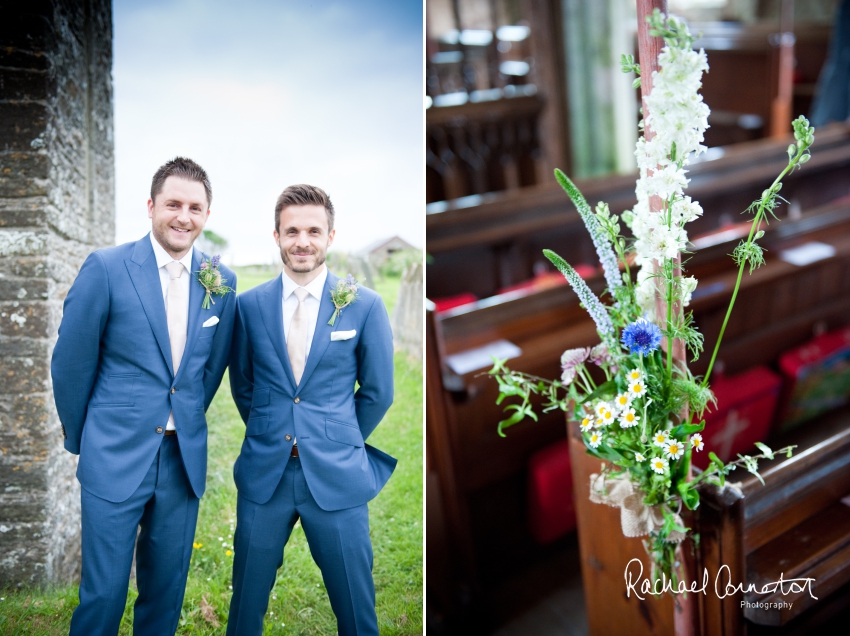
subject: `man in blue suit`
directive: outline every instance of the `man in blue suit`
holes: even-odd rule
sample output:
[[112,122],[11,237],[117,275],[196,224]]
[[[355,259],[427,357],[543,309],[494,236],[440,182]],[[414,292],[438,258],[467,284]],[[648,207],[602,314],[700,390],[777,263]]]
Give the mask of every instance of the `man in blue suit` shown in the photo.
[[[138,241],[93,252],[86,260],[67,296],[51,367],[56,404],[67,450],[79,456],[77,475],[82,487],[82,573],[79,605],[72,614],[71,636],[117,635],[125,604],[137,530],[136,567],[138,594],[134,610],[134,635],[157,636],[175,633],[181,611],[199,504],[205,487],[207,452],[206,411],[220,383],[228,360],[235,309],[235,293],[226,293],[202,310],[206,289],[199,281],[198,272],[216,266],[217,258],[207,260],[193,245],[209,215],[211,188],[205,171],[193,161],[179,157],[163,165],[154,175],[148,209],[153,231]],[[235,276],[225,266],[217,266],[224,285],[235,287]]]
[[283,549],[299,517],[313,557],[321,571],[341,635],[378,635],[367,502],[376,496],[393,472],[396,460],[364,442],[380,422],[393,400],[393,353],[391,328],[383,301],[375,292],[361,287],[353,303],[333,302],[332,291],[350,284],[329,272],[323,262],[334,237],[334,209],[326,193],[315,186],[297,185],[286,188],[276,203],[274,235],[284,263],[282,275],[239,296],[230,369],[231,392],[246,426],[246,437],[233,471],[238,491],[233,588],[227,632],[228,636],[259,636],[276,574],[283,562]]

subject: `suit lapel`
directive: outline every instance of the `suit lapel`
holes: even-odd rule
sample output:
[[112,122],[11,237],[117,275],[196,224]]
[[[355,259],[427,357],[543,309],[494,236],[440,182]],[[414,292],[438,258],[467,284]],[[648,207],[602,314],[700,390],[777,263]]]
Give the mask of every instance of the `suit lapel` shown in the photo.
[[[329,271],[328,273],[320,301],[318,316],[309,354],[306,362],[304,371],[296,392],[296,395],[306,383],[329,345],[331,332],[336,328],[327,324],[335,310],[330,292],[335,286],[338,278]],[[335,323],[338,328],[340,319],[339,316]]]
[[140,300],[163,357],[173,374],[173,369],[165,308],[160,277],[149,236],[136,242],[132,258],[124,261],[126,268]]
[[192,271],[188,273],[190,277],[187,333],[186,342],[182,359],[177,374],[179,378],[186,366],[185,361],[189,360],[195,345],[197,341],[202,322],[202,312],[212,316],[211,310],[201,310],[205,290],[195,274],[200,268],[203,261],[203,253],[194,247],[192,259]]
[[282,309],[283,291],[282,279],[279,275],[273,283],[262,292],[257,299],[261,316],[268,334],[286,375],[293,389],[295,389],[296,385],[284,341]]

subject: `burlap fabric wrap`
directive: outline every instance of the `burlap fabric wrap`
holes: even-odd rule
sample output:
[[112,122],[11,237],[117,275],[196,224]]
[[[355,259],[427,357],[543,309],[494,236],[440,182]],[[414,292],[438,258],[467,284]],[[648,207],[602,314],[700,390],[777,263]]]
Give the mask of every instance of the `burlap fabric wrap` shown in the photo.
[[[591,473],[590,480],[590,500],[595,503],[600,503],[620,508],[621,514],[621,524],[624,537],[639,537],[664,528],[664,517],[659,505],[648,506],[643,503],[644,493],[633,486],[626,472],[613,477]],[[685,538],[685,534],[674,529],[668,538],[668,542],[679,543]],[[679,514],[674,514],[674,519],[677,526],[685,527]]]

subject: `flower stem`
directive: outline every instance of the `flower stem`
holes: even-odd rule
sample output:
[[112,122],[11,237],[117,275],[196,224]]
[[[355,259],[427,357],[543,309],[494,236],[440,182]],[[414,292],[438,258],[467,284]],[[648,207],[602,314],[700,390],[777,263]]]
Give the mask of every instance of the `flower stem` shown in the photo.
[[[702,382],[702,388],[707,387],[708,383],[732,310],[734,306],[741,283],[744,269],[747,263],[747,259],[743,259],[740,264],[736,282],[724,320],[714,348],[710,362]],[[772,194],[763,195],[757,212],[752,222],[749,234],[747,240],[747,244],[751,243],[762,218],[764,217],[765,207]],[[795,159],[791,161],[775,180],[768,191],[769,193],[773,193],[775,188],[789,171],[796,165],[797,161],[802,154],[802,148]]]
[[[672,331],[672,319],[673,297],[673,261],[670,260],[665,263],[665,266],[670,268],[668,279],[667,300],[667,330],[669,335]],[[668,386],[672,381],[672,357],[674,345],[673,341],[668,334],[667,342],[667,374]]]
[[592,388],[591,392],[597,388],[595,384],[587,371],[584,364],[578,365],[579,372],[588,385]]

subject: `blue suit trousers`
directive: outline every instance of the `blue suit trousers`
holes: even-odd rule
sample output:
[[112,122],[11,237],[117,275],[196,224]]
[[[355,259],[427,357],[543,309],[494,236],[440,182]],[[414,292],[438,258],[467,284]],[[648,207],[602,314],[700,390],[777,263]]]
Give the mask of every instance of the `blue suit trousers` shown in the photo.
[[307,539],[312,556],[320,569],[337,622],[339,636],[378,636],[374,585],[372,575],[373,554],[369,532],[368,504],[342,510],[326,511],[318,506],[309,489],[299,458],[291,457],[271,499],[264,504],[257,504],[239,495],[237,503],[237,525],[234,543],[233,589],[227,631],[228,636],[260,636],[263,631],[263,621],[268,605],[269,595],[274,585],[277,571],[283,564],[283,550],[299,517]]
[[141,484],[127,501],[116,503],[102,499],[82,488],[82,574],[79,592],[80,602],[72,617],[70,636],[113,636],[117,634],[126,603],[134,546],[139,528],[136,552],[136,577],[139,594],[134,607],[133,632],[135,636],[174,635],[180,617],[198,512],[199,499],[195,496],[185,470],[176,436],[164,436],[160,447]]

